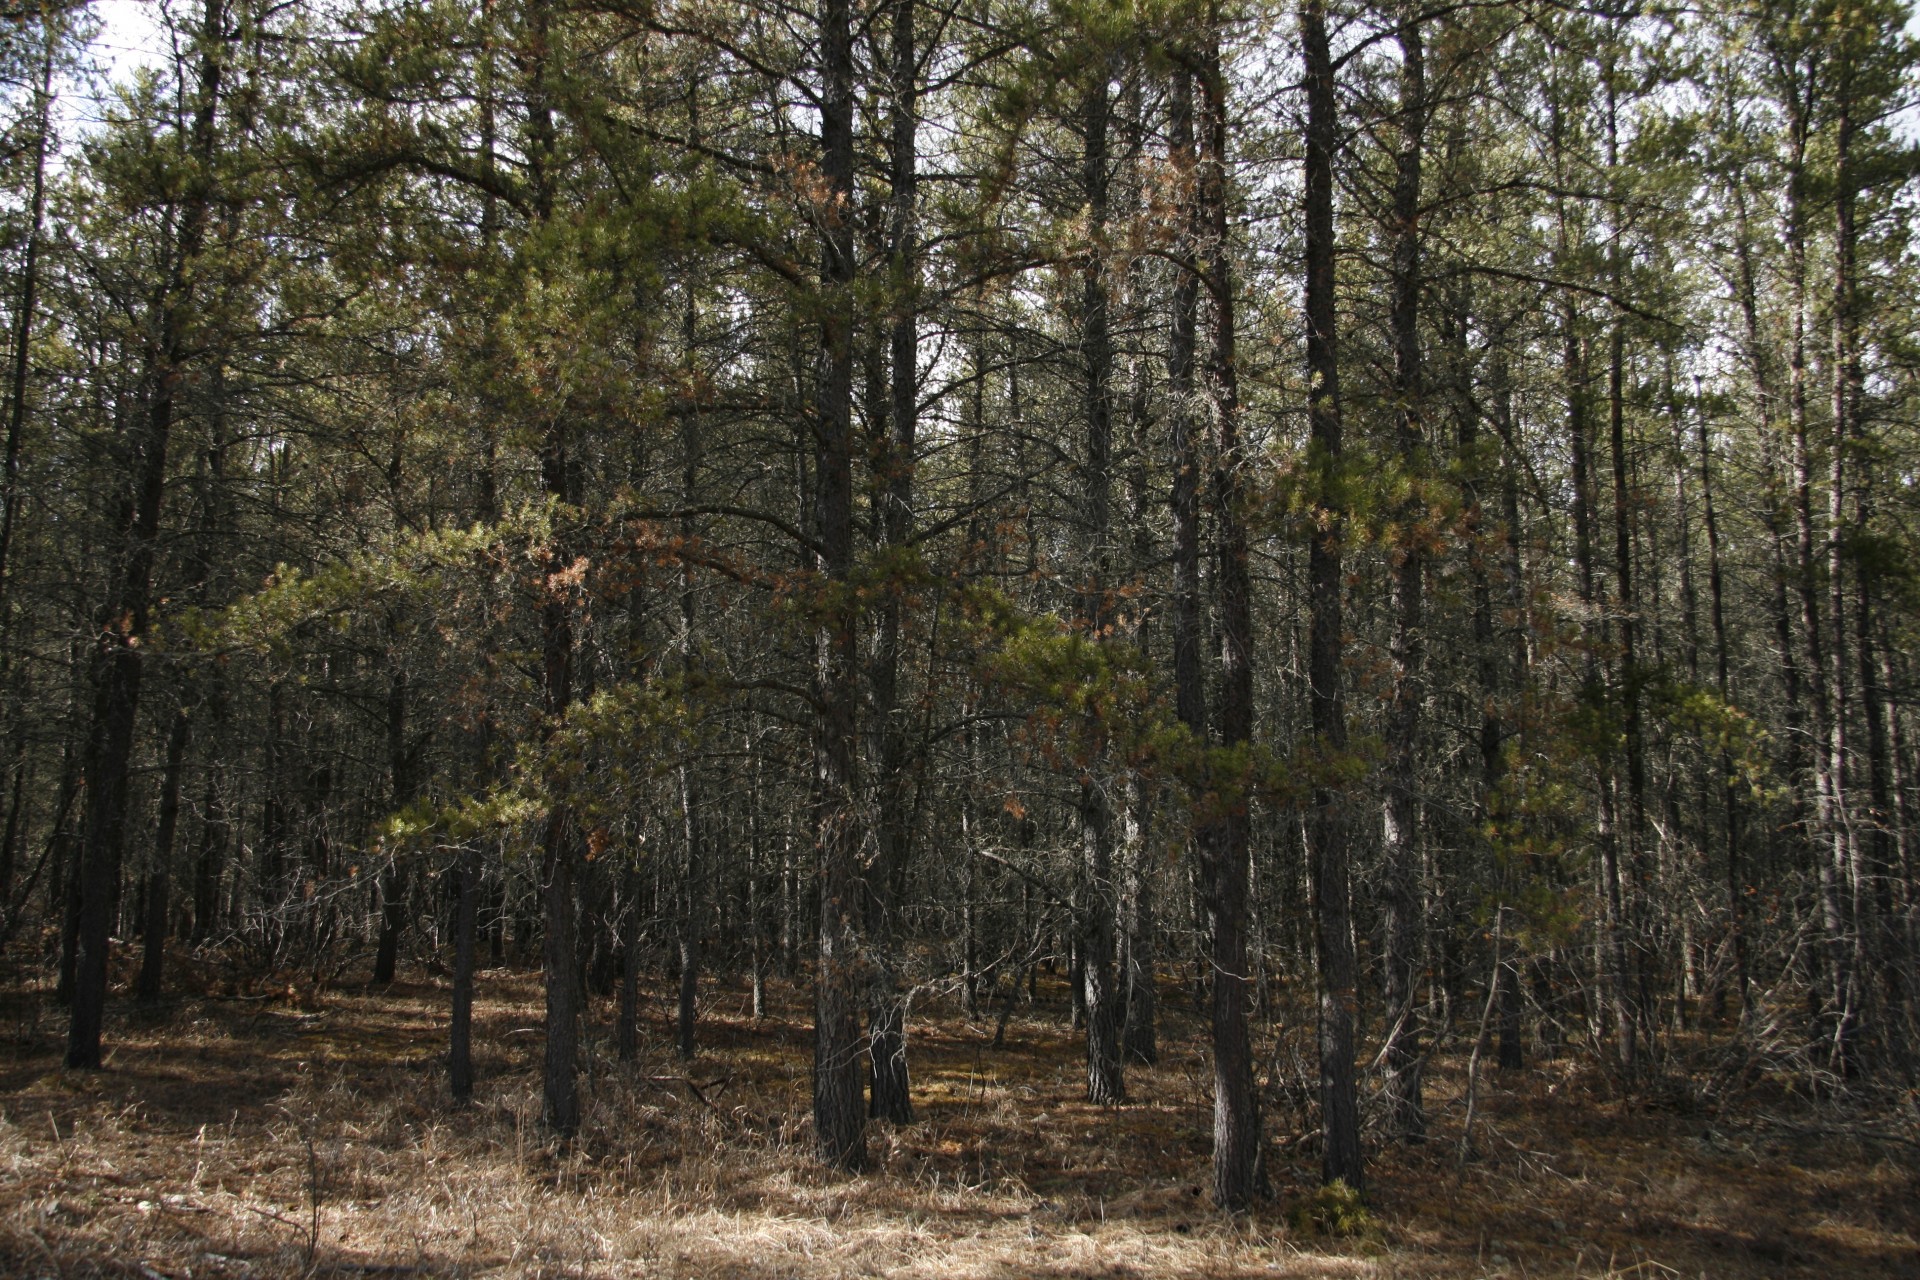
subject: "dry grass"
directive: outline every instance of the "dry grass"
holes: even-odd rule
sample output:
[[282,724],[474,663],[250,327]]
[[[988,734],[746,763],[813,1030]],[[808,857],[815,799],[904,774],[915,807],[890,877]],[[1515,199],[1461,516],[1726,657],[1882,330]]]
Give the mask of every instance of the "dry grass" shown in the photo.
[[1482,1084],[1478,1159],[1457,1162],[1459,1063],[1443,1059],[1433,1076],[1436,1141],[1379,1153],[1373,1197],[1380,1229],[1358,1242],[1290,1238],[1286,1207],[1309,1189],[1314,1157],[1295,1117],[1277,1116],[1279,1196],[1271,1210],[1230,1222],[1210,1212],[1203,1196],[1209,1127],[1205,1064],[1189,1028],[1176,1027],[1163,1066],[1130,1074],[1135,1102],[1115,1110],[1083,1104],[1077,1039],[1054,1019],[1015,1019],[1005,1049],[987,1048],[992,1028],[943,1013],[914,1023],[917,1124],[874,1133],[875,1171],[855,1179],[827,1174],[807,1159],[807,1029],[803,993],[780,989],[775,1018],[752,1022],[738,989],[708,995],[702,1057],[688,1069],[669,1056],[656,1002],[651,1027],[662,1047],[633,1069],[612,1062],[602,1039],[589,1052],[586,1126],[570,1148],[552,1147],[539,1129],[537,975],[485,974],[475,1034],[483,1086],[473,1109],[449,1108],[441,1068],[445,991],[431,985],[183,1002],[167,1013],[114,1022],[109,1070],[94,1075],[60,1070],[56,1015],[38,993],[13,992],[0,1016],[12,1049],[0,1066],[0,1274],[20,1277],[394,1275],[502,1277],[921,1276],[942,1280],[1048,1277],[1912,1276],[1920,1273],[1920,1214],[1912,1123],[1894,1137],[1883,1113],[1865,1138],[1853,1121],[1773,1098],[1764,1121],[1752,1110],[1684,1113],[1605,1095],[1604,1082],[1557,1063]]

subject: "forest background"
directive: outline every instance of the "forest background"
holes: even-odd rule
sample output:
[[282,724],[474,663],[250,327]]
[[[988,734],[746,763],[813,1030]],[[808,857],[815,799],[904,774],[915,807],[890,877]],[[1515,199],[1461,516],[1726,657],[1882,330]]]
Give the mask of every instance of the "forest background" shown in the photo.
[[[665,970],[678,1057],[709,1053],[706,993],[741,984],[751,1021],[804,998],[807,1117],[790,1142],[843,1172],[873,1167],[875,1135],[916,1123],[916,1017],[1008,1020],[1058,987],[1085,1103],[1124,1108],[1172,1041],[1202,1040],[1213,1202],[1233,1212],[1265,1202],[1280,1156],[1268,1120],[1291,1114],[1338,1206],[1366,1194],[1369,1159],[1452,1125],[1468,1152],[1481,1064],[1577,1063],[1617,1097],[1718,1099],[1769,1088],[1910,1123],[1916,1058],[1915,460],[1914,43],[1893,3],[1225,5],[1216,0],[274,4],[209,0],[126,15],[26,4],[1,12],[4,457],[0,486],[0,938],[21,1009],[58,1008],[67,1069],[85,1073],[191,1001],[391,984],[410,967],[443,978],[447,1101],[474,1098],[476,973],[539,970],[539,1124],[567,1151],[603,1058],[644,1059],[646,991]],[[1464,1055],[1464,1117],[1426,1095],[1447,1055]]]

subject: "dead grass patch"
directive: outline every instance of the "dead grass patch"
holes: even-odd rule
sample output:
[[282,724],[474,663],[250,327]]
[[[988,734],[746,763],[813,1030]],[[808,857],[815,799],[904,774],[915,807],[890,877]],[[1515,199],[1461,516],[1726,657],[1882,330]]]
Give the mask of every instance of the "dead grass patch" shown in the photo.
[[537,974],[484,974],[474,1034],[482,1085],[473,1108],[450,1108],[442,1072],[445,991],[432,984],[179,1001],[166,1016],[122,1015],[105,1073],[61,1071],[55,1016],[36,992],[9,995],[10,1052],[0,1062],[0,1275],[237,1278],[373,1274],[519,1278],[896,1276],[954,1280],[1036,1277],[1899,1276],[1920,1273],[1920,1219],[1913,1154],[1810,1107],[1684,1115],[1649,1108],[1562,1062],[1482,1081],[1477,1159],[1459,1164],[1460,1064],[1443,1056],[1431,1072],[1435,1141],[1375,1153],[1371,1234],[1351,1241],[1290,1233],[1287,1214],[1311,1190],[1316,1159],[1303,1117],[1277,1114],[1276,1203],[1251,1217],[1223,1221],[1205,1202],[1210,1114],[1196,1028],[1172,1021],[1161,1067],[1131,1071],[1129,1105],[1106,1110],[1083,1103],[1079,1039],[1046,1013],[1014,1020],[1004,1049],[988,1048],[993,1028],[934,1007],[913,1025],[916,1124],[873,1131],[874,1170],[855,1179],[828,1174],[809,1160],[806,993],[780,987],[773,1017],[755,1023],[732,988],[707,996],[701,1056],[690,1065],[671,1058],[656,1002],[652,1052],[631,1066],[612,1060],[603,1006],[586,1054],[584,1131],[564,1149],[548,1142],[539,1124],[540,1003]]

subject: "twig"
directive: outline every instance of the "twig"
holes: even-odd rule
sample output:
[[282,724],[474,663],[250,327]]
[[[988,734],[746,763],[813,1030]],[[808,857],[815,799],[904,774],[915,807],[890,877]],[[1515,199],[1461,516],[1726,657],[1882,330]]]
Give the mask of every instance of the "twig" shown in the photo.
[[657,1075],[642,1077],[645,1082],[660,1084],[677,1084],[685,1086],[692,1096],[718,1116],[725,1116],[706,1095],[705,1090],[725,1086],[731,1083],[733,1076],[727,1076],[708,1081],[703,1085],[686,1076]]
[[320,1190],[317,1154],[311,1129],[303,1128],[303,1136],[308,1158],[308,1187],[310,1207],[310,1221],[308,1230],[307,1261],[310,1267],[316,1254],[319,1231]]
[[1466,1094],[1466,1112],[1457,1157],[1459,1163],[1464,1163],[1472,1152],[1471,1137],[1476,1109],[1479,1062],[1500,980],[1502,929],[1505,907],[1496,908],[1492,969],[1486,1001],[1468,1064]]
[[253,1205],[244,1205],[245,1208],[303,1233],[307,1231],[307,1226],[287,1217],[279,1212]]

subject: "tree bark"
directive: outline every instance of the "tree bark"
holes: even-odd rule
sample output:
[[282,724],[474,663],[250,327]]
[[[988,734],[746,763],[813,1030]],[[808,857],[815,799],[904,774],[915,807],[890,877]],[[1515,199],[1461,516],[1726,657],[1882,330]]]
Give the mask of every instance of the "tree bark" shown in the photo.
[[817,633],[813,724],[814,824],[819,892],[819,917],[813,1081],[813,1106],[816,1150],[823,1163],[851,1172],[867,1164],[864,1108],[861,1103],[859,1008],[862,1002],[861,944],[855,900],[859,833],[857,759],[857,614],[848,583],[853,568],[852,377],[854,158],[854,84],[850,0],[824,0],[820,34],[824,91],[821,102],[821,147],[826,199],[819,212],[823,235],[820,362],[814,420],[815,528],[820,550],[824,620]]
[[[898,1124],[913,1122],[906,1038],[906,1006],[900,987],[899,906],[911,844],[912,802],[906,710],[898,704],[905,583],[889,584],[878,621],[873,696],[878,755],[878,861],[867,878],[868,944],[873,958],[869,1002],[870,1116]],[[913,0],[894,0],[891,33],[891,207],[888,435],[882,454],[885,469],[879,536],[890,554],[905,553],[912,540],[918,416],[917,80],[916,6]]]
[[1427,117],[1424,44],[1418,15],[1405,18],[1400,29],[1400,131],[1392,209],[1392,334],[1394,357],[1395,447],[1406,497],[1396,514],[1399,544],[1389,548],[1392,687],[1389,698],[1382,832],[1386,939],[1383,990],[1388,1030],[1382,1056],[1389,1131],[1410,1141],[1424,1140],[1423,1063],[1417,989],[1421,967],[1417,771],[1425,681],[1425,409],[1418,308],[1422,289],[1420,212],[1422,155]]
[[[1087,200],[1090,244],[1083,272],[1080,340],[1084,364],[1087,435],[1082,477],[1086,545],[1081,625],[1096,645],[1104,644],[1110,628],[1112,404],[1110,382],[1113,359],[1107,276],[1110,100],[1108,68],[1103,58],[1084,89],[1082,188]],[[1125,1100],[1124,1066],[1120,1052],[1121,998],[1113,969],[1118,900],[1113,871],[1113,805],[1107,790],[1109,764],[1104,725],[1092,725],[1097,743],[1091,747],[1078,803],[1082,860],[1076,949],[1086,1032],[1088,1101],[1111,1105]]]
[[165,945],[170,930],[171,872],[179,812],[183,769],[192,720],[189,710],[183,706],[176,714],[169,729],[163,768],[161,796],[145,903],[142,964],[135,985],[136,998],[148,1002],[157,1001],[162,993]]
[[454,869],[455,878],[454,961],[452,979],[449,1043],[449,1085],[454,1104],[464,1106],[471,1101],[475,1084],[471,1046],[472,1009],[474,990],[477,903],[480,876],[479,851],[470,843],[457,853]]
[[1247,950],[1251,874],[1248,752],[1253,728],[1252,591],[1245,503],[1247,462],[1240,434],[1235,316],[1227,201],[1227,83],[1219,46],[1220,14],[1212,11],[1200,56],[1201,124],[1196,204],[1212,326],[1207,361],[1220,669],[1218,702],[1219,772],[1210,789],[1221,811],[1208,815],[1198,837],[1210,919],[1213,980],[1210,1005],[1214,1074],[1214,1197],[1221,1209],[1240,1211],[1266,1191],[1248,1022],[1251,981]]
[[[1633,1042],[1622,1055],[1624,1066],[1634,1067],[1638,1040],[1650,1034],[1654,1023],[1650,997],[1653,948],[1642,900],[1649,880],[1645,853],[1647,770],[1641,692],[1639,603],[1634,582],[1633,496],[1629,484],[1630,463],[1625,436],[1625,376],[1626,338],[1624,316],[1617,303],[1608,321],[1608,415],[1611,469],[1616,600],[1620,645],[1615,691],[1623,722],[1627,790],[1624,814],[1617,814],[1619,918],[1623,938],[1621,982],[1627,1016],[1633,1020]],[[1617,71],[1610,57],[1605,68],[1607,165],[1610,173],[1619,171]],[[1624,227],[1611,228],[1608,255],[1609,280],[1616,299],[1625,292]],[[1613,207],[1616,221],[1622,216],[1618,203]]]
[[[387,697],[387,740],[392,809],[398,811],[412,802],[417,791],[414,750],[408,736],[409,680],[400,667],[400,642],[396,621],[390,618],[388,634],[389,660],[394,666],[389,675]],[[407,869],[397,852],[390,856],[379,878],[381,916],[372,980],[376,984],[390,984],[395,980],[400,939],[407,922]]]
[[1838,37],[1833,132],[1834,253],[1831,310],[1831,424],[1825,557],[1829,611],[1832,708],[1827,746],[1833,810],[1829,855],[1844,898],[1848,952],[1845,971],[1835,975],[1838,1016],[1834,1042],[1835,1061],[1849,1077],[1860,1070],[1857,1033],[1862,1017],[1862,980],[1870,965],[1869,948],[1877,933],[1868,870],[1863,866],[1862,843],[1856,836],[1851,798],[1849,712],[1852,677],[1849,654],[1848,561],[1847,460],[1854,447],[1862,380],[1855,295],[1857,263],[1856,186],[1852,149],[1858,128],[1853,113],[1853,41],[1845,31]]
[[[1306,347],[1310,448],[1319,483],[1309,549],[1311,719],[1324,769],[1330,771],[1348,750],[1343,684],[1342,547],[1347,516],[1342,490],[1343,440],[1336,320],[1333,178],[1338,149],[1336,71],[1329,47],[1323,0],[1302,0],[1299,9],[1308,111],[1304,163]],[[1309,826],[1319,982],[1318,1048],[1323,1129],[1323,1180],[1343,1182],[1358,1192],[1364,1188],[1354,1061],[1357,992],[1350,908],[1349,834],[1342,789],[1324,775],[1315,784]]]

